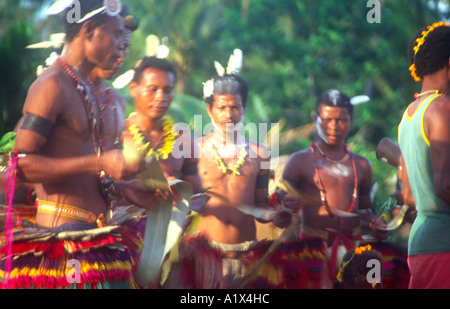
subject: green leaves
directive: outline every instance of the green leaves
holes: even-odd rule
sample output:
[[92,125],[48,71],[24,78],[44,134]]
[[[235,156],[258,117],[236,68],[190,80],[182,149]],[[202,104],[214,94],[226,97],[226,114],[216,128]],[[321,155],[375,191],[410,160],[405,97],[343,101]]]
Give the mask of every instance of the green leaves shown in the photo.
[[9,132],[2,136],[2,137],[0,140],[0,153],[8,153],[14,149],[15,140],[16,134],[15,132]]
[[0,166],[0,170],[4,170],[6,168],[8,160],[8,154],[14,149],[16,133],[14,132],[9,132],[2,136],[0,140],[0,152],[2,161],[1,162]]

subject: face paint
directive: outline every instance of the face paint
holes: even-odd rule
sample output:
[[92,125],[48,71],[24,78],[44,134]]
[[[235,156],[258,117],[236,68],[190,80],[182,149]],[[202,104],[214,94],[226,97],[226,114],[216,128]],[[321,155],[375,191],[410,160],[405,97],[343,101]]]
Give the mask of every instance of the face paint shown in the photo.
[[317,131],[317,133],[324,143],[329,144],[327,137],[324,131],[323,132],[322,124],[322,120],[320,116],[317,116],[316,124],[315,124]]

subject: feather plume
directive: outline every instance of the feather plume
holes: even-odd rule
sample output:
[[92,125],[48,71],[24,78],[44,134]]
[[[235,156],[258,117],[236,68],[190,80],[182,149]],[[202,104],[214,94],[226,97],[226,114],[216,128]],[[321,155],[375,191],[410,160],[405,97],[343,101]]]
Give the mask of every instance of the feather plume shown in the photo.
[[355,106],[370,101],[370,98],[368,96],[364,95],[359,95],[361,96],[356,96],[352,98],[351,97],[350,103]]
[[234,54],[232,54],[229,59],[229,60],[226,72],[228,73],[226,74],[233,74],[235,69],[235,59]]
[[147,36],[146,41],[146,54],[149,56],[156,56],[158,52],[158,48],[160,45],[160,39],[158,36],[151,34]]
[[66,9],[67,8],[72,6],[74,1],[72,0],[57,0],[47,9],[46,14],[49,15],[56,15],[60,13]]
[[165,45],[160,45],[157,50],[157,52],[156,57],[160,59],[165,59],[169,55],[170,49]]
[[214,61],[214,64],[216,71],[218,75],[223,77],[225,74],[225,69],[218,61]]
[[125,87],[130,84],[130,83],[133,79],[135,74],[135,71],[133,70],[128,70],[128,71],[121,75],[116,78],[112,84],[114,88],[119,89],[121,89]]
[[242,68],[243,60],[243,52],[239,49],[235,49],[233,53],[233,69],[230,73],[239,74]]
[[107,7],[104,7],[104,6],[97,9],[87,14],[82,18],[78,21],[78,23],[82,23],[87,20],[100,13],[107,10]]
[[62,47],[65,41],[65,34],[63,33],[56,33],[50,35],[50,40],[26,46],[26,49],[39,49],[54,48],[58,49]]

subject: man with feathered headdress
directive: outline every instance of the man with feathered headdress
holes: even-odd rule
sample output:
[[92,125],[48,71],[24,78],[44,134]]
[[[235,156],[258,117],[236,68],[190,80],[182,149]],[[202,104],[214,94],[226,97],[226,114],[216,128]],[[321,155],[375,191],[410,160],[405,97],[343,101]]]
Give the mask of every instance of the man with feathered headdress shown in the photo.
[[[11,154],[9,165],[7,196],[12,197],[15,180],[33,184],[37,197],[36,226],[30,229],[20,228],[21,235],[13,233],[13,224],[10,219],[0,247],[0,285],[4,288],[88,288],[129,287],[135,285],[132,272],[138,258],[139,238],[137,226],[133,223],[121,225],[107,226],[114,219],[110,216],[117,207],[117,182],[136,175],[143,168],[143,162],[128,162],[120,149],[109,150],[105,139],[102,112],[93,96],[88,81],[89,75],[95,67],[105,70],[113,70],[126,48],[126,30],[120,13],[122,6],[120,0],[79,0],[75,1],[57,1],[51,9],[57,8],[54,13],[62,13],[65,35],[65,45],[61,57],[40,75],[31,87],[23,109],[24,116],[16,137],[15,149]],[[73,21],[69,14],[78,9],[79,19]],[[13,212],[9,203],[9,216]],[[148,198],[154,196],[150,191]]]
[[[240,260],[243,254],[248,254],[256,244],[256,232],[255,211],[269,209],[268,194],[268,187],[270,167],[270,152],[263,144],[246,138],[242,133],[244,119],[249,88],[248,84],[239,74],[242,64],[242,52],[237,49],[230,58],[227,69],[223,68],[217,61],[215,65],[218,75],[204,84],[204,96],[207,110],[213,125],[213,132],[198,141],[198,146],[201,151],[199,162],[199,173],[202,179],[202,185],[208,189],[211,197],[201,213],[202,219],[197,228],[198,233],[205,236],[211,243],[212,247],[219,249],[228,257],[222,259],[224,276],[232,288],[246,273],[248,269]],[[281,227],[286,227],[289,223],[291,218],[286,212],[268,212],[272,216],[269,220]]]

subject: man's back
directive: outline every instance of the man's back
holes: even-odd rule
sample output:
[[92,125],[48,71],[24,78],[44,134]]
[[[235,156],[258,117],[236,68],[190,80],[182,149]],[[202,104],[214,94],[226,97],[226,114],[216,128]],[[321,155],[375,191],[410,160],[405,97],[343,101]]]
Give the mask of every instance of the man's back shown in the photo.
[[450,232],[450,206],[436,195],[434,185],[434,174],[430,148],[439,142],[433,139],[429,141],[424,128],[431,124],[427,122],[426,115],[429,108],[439,100],[444,100],[439,94],[435,94],[414,102],[405,112],[402,121],[399,126],[399,143],[404,157],[405,163],[408,173],[408,178],[414,198],[418,215],[412,229],[409,239],[409,254],[423,254],[445,252],[449,250],[450,246],[450,242],[444,242],[440,235],[446,234],[445,230]]

